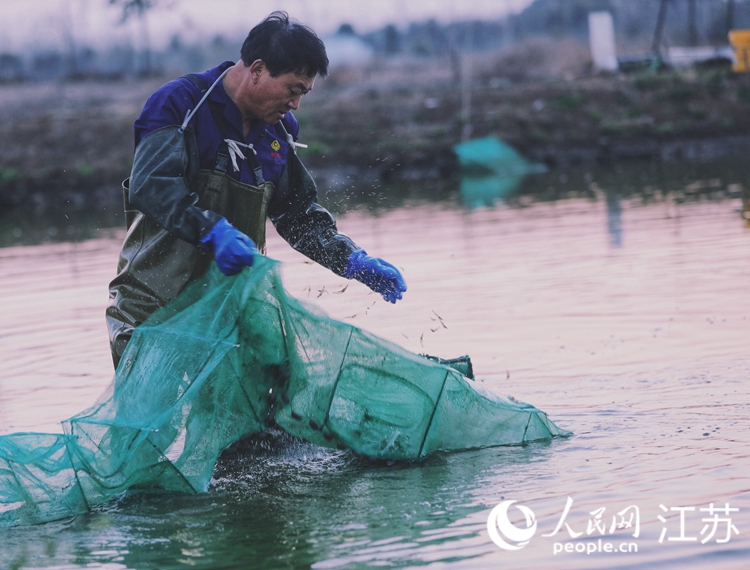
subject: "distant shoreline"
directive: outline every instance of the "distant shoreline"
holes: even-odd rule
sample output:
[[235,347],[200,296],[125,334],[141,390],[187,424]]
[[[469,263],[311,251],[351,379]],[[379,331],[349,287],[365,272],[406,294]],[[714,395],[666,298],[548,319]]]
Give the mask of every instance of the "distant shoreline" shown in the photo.
[[[474,137],[497,135],[528,158],[555,168],[627,160],[670,161],[678,159],[696,161],[750,155],[750,74],[736,75],[723,68],[715,69],[585,77],[574,79],[533,79],[514,82],[497,80],[492,69],[479,72],[471,91],[471,121]],[[0,207],[7,216],[15,210],[40,211],[65,205],[117,208],[121,202],[120,182],[128,176],[132,157],[132,124],[148,94],[167,78],[138,82],[47,85],[0,86]],[[338,74],[321,83],[300,108],[301,140],[310,146],[300,154],[323,187],[342,176],[352,184],[374,183],[384,186],[395,180],[458,178],[458,163],[451,149],[461,139],[461,91],[447,74],[435,77],[417,67],[413,79],[408,70]]]

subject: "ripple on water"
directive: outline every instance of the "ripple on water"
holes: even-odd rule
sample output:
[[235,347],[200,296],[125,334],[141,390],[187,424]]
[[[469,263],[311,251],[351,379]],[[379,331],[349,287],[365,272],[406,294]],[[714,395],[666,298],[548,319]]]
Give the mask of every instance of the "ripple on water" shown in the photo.
[[[564,440],[433,456],[422,461],[387,465],[316,447],[282,435],[244,443],[221,457],[209,493],[193,496],[131,492],[77,519],[4,532],[0,557],[19,567],[109,564],[124,567],[245,568],[248,560],[264,561],[264,566],[320,568],[429,565],[456,568],[742,567],[750,554],[750,502],[746,475],[750,466],[750,427],[747,346],[749,335],[747,234],[730,200],[689,204],[622,204],[622,247],[613,247],[607,233],[605,203],[571,199],[560,203],[460,212],[429,205],[387,212],[377,219],[354,212],[340,220],[340,227],[370,251],[402,267],[410,288],[403,301],[392,307],[355,283],[339,296],[318,292],[342,290],[345,281],[307,263],[270,232],[269,254],[282,260],[286,286],[291,293],[321,306],[330,313],[415,351],[451,357],[470,353],[482,386],[536,405],[574,436]],[[102,313],[120,242],[115,239],[0,250],[0,428],[3,433],[24,430],[59,431],[58,422],[91,405],[110,381],[111,369]],[[602,507],[604,520],[633,504],[640,509],[641,531],[638,554],[553,555],[553,542],[571,540],[565,528],[550,538],[569,497],[573,500],[566,522],[590,542],[586,528]],[[504,552],[489,540],[485,526],[489,510],[503,500],[516,500],[534,510],[539,529],[527,548]],[[701,512],[711,503],[739,508],[735,523],[740,532],[726,544],[658,542],[665,527],[673,537],[680,513],[659,508],[692,507],[685,531],[701,539]],[[615,540],[628,540],[628,532],[620,531]],[[447,328],[435,326],[436,313]]]

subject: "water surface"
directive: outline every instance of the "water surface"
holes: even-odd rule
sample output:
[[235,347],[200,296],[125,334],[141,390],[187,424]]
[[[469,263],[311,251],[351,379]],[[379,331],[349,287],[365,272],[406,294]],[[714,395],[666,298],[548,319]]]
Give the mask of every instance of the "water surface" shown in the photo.
[[[0,564],[12,568],[352,568],[369,566],[451,568],[620,568],[625,567],[742,568],[750,555],[750,429],[747,340],[750,336],[750,231],[739,216],[740,199],[730,198],[614,195],[600,184],[575,197],[543,202],[524,200],[466,211],[448,203],[408,202],[374,216],[357,210],[340,218],[339,227],[369,251],[402,267],[410,290],[394,307],[355,282],[341,292],[346,282],[297,255],[270,230],[269,255],[283,261],[288,292],[413,351],[451,357],[469,353],[482,385],[538,406],[573,437],[546,443],[436,455],[420,462],[386,466],[275,435],[220,460],[210,492],[199,496],[127,494],[87,515],[49,524],[1,531]],[[60,430],[59,421],[91,405],[108,384],[112,373],[103,318],[107,283],[114,273],[122,232],[114,232],[89,241],[0,248],[0,433]],[[502,550],[489,539],[485,523],[492,508],[503,500],[515,500],[534,511],[539,527],[527,546],[515,551]],[[555,544],[598,544],[598,539],[615,544],[636,544],[637,553],[554,553]],[[639,509],[639,537],[626,528],[609,532],[613,515],[633,505]],[[576,538],[564,526],[552,537],[569,497],[572,501],[566,521]],[[719,513],[713,537],[710,504],[733,511]],[[522,512],[511,506],[511,522],[524,529]]]

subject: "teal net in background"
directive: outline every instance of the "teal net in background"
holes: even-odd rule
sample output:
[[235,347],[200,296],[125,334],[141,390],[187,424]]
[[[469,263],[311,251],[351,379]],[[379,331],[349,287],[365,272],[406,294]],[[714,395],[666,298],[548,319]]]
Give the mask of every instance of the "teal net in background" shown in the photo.
[[82,513],[128,489],[160,489],[190,493],[206,492],[219,454],[242,437],[276,425],[290,434],[322,446],[350,450],[374,458],[395,460],[420,458],[438,450],[453,450],[515,444],[567,435],[535,407],[485,392],[454,368],[407,351],[348,324],[336,321],[284,293],[276,261],[260,257],[254,267],[233,278],[226,278],[214,268],[136,330],[108,390],[93,407],[64,422],[64,434],[14,434],[0,438],[0,526],[38,523]]

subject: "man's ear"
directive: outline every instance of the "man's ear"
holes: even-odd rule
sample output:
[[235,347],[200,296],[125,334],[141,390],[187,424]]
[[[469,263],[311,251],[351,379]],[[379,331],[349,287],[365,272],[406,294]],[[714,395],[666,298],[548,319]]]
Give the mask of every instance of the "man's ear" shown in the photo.
[[254,84],[257,82],[262,74],[267,69],[264,62],[261,59],[257,59],[249,66],[249,70]]

